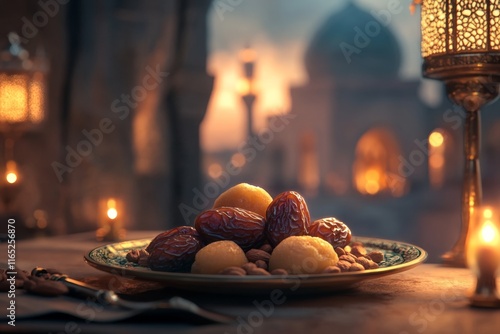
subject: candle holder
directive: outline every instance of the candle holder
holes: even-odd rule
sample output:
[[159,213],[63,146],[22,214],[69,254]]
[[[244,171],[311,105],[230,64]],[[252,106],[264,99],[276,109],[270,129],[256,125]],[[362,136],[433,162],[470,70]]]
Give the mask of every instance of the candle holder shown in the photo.
[[466,267],[466,254],[465,247],[470,230],[471,213],[481,205],[482,195],[480,164],[480,108],[498,97],[500,84],[500,30],[496,29],[500,22],[500,4],[487,0],[417,0],[421,5],[422,50],[423,62],[422,71],[424,77],[444,81],[448,97],[455,104],[462,107],[466,112],[464,131],[464,148],[465,159],[461,205],[461,216],[462,224],[459,237],[453,248],[442,256],[444,265]]
[[470,297],[470,305],[475,307],[492,308],[500,308],[500,295],[497,289],[496,278],[500,262],[500,235],[498,227],[498,217],[495,217],[491,208],[485,208],[474,213],[473,225],[471,229],[470,238],[467,243],[467,261],[470,268],[477,277],[476,284],[473,294]]

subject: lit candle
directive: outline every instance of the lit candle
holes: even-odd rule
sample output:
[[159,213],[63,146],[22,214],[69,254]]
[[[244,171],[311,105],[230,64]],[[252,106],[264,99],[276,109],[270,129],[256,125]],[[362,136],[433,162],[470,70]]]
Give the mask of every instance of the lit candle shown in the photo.
[[496,284],[496,278],[500,262],[500,234],[498,228],[495,223],[496,219],[491,208],[487,208],[475,214],[475,225],[470,236],[468,251],[468,260],[469,266],[477,276],[477,281],[474,293],[471,297],[471,305],[481,307],[500,307],[500,300]]
[[122,228],[120,220],[120,213],[119,213],[117,200],[113,198],[110,198],[105,201],[105,216],[104,221],[101,226],[97,231],[96,235],[99,240],[114,241],[120,240],[124,235],[124,231]]
[[15,184],[18,180],[17,166],[15,162],[15,161],[10,160],[9,162],[8,160],[6,167],[6,171],[5,178],[8,184]]

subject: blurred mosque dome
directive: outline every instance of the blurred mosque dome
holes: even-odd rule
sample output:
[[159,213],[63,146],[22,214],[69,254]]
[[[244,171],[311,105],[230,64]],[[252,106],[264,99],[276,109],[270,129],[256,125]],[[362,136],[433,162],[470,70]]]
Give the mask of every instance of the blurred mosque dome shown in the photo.
[[401,66],[402,58],[399,43],[390,29],[371,14],[360,8],[351,1],[344,8],[327,18],[312,38],[305,55],[305,65],[311,79],[318,76],[331,75],[335,77],[365,77],[369,75],[380,75],[386,77],[397,77]]

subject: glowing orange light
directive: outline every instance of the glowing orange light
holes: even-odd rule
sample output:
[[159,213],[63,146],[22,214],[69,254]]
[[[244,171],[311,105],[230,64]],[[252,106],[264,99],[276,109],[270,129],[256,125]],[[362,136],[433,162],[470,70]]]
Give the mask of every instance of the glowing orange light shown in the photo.
[[17,177],[16,173],[12,172],[10,172],[6,174],[6,179],[8,183],[12,184],[16,182],[17,181]]
[[247,63],[254,62],[256,58],[256,51],[250,48],[244,48],[240,53],[240,57],[243,62]]
[[231,158],[231,162],[233,166],[239,168],[244,166],[246,162],[246,160],[245,156],[241,153],[234,153]]
[[116,201],[113,199],[109,199],[107,202],[107,207],[108,207],[107,211],[107,215],[109,219],[113,220],[117,218],[118,214],[118,212],[116,208]]
[[208,168],[208,174],[211,178],[215,179],[221,176],[222,172],[222,168],[220,164],[216,163],[212,163]]
[[5,177],[6,181],[10,184],[13,184],[17,182],[18,180],[17,165],[15,161],[9,160],[6,165],[6,172]]
[[434,147],[438,147],[444,144],[444,137],[442,133],[438,131],[433,131],[429,136],[429,144]]
[[44,111],[43,107],[44,99],[42,78],[36,75],[32,78],[19,74],[12,75],[0,74],[0,120],[9,123],[31,122],[36,123],[40,123],[44,117]]
[[238,82],[236,88],[237,92],[241,95],[244,96],[249,94],[252,93],[252,86],[250,82],[247,78],[241,78]]
[[481,240],[485,243],[489,244],[493,243],[496,238],[498,238],[498,233],[495,226],[492,222],[491,220],[486,220],[483,225],[481,229]]

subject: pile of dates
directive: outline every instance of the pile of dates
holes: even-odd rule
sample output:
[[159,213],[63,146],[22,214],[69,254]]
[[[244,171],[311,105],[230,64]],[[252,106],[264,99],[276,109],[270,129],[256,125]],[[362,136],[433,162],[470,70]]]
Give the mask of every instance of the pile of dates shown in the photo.
[[[287,274],[286,270],[277,268],[269,271],[269,260],[275,247],[282,241],[291,236],[306,236],[319,237],[331,245],[339,257],[336,265],[323,271],[330,273],[334,272],[357,271],[378,268],[377,264],[383,260],[383,254],[379,252],[367,253],[363,246],[357,242],[350,245],[351,232],[346,224],[332,217],[311,221],[309,210],[303,197],[295,191],[285,191],[273,198],[261,188],[245,184],[235,186],[224,193],[216,200],[213,208],[203,211],[195,218],[194,225],[177,227],[157,235],[146,248],[129,252],[125,258],[130,261],[157,271],[180,272],[190,272],[198,252],[212,243],[230,240],[238,245],[246,257],[245,263],[226,267],[216,272],[217,274],[238,275],[256,275]],[[217,261],[218,254],[213,254],[213,261]]]

